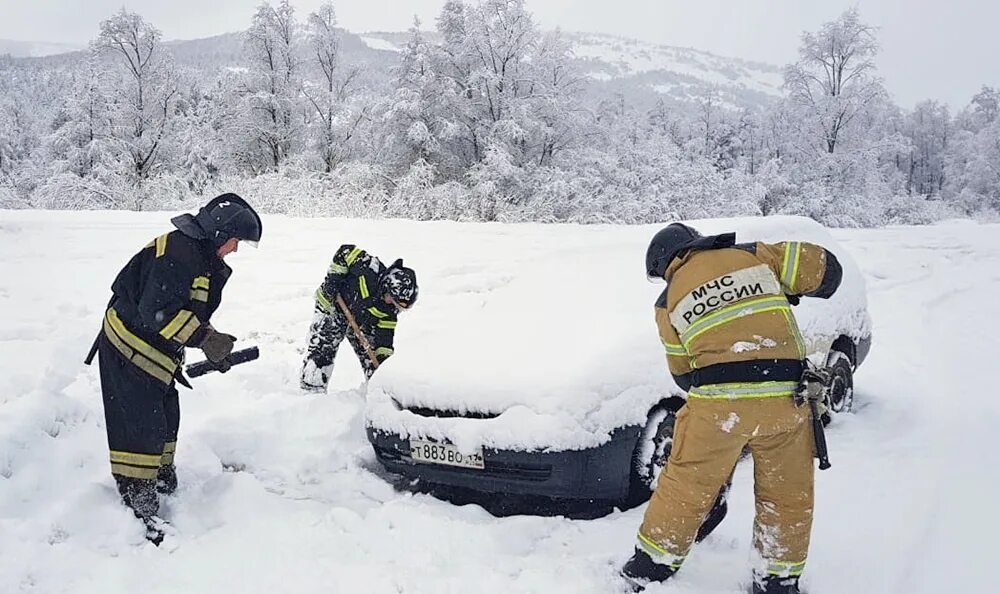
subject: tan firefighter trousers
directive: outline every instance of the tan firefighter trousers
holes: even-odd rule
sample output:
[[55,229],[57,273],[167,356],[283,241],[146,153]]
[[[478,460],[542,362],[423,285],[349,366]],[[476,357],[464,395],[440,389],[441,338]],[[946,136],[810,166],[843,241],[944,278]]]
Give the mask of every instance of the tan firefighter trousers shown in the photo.
[[778,575],[800,575],[805,564],[811,531],[813,499],[813,436],[808,407],[795,407],[791,397],[745,399],[691,398],[677,415],[672,449],[668,464],[649,503],[638,535],[638,546],[659,563],[679,567],[687,554],[702,521],[734,467],[744,447],[748,445],[753,455],[756,508],[754,543],[768,573]]

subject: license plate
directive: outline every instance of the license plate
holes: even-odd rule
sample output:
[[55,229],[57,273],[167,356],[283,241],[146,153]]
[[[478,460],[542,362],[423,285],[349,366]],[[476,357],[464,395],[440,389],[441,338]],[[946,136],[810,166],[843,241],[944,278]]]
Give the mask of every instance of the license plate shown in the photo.
[[410,446],[411,457],[415,462],[445,465],[467,468],[485,469],[482,448],[478,448],[470,453],[461,452],[455,445],[420,440],[410,439]]

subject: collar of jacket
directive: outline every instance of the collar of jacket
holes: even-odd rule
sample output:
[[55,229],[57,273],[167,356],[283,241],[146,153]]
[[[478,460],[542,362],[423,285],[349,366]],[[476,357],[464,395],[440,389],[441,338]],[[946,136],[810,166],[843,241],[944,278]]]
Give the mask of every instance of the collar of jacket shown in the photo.
[[677,252],[682,255],[677,256],[672,260],[667,269],[664,276],[665,280],[669,283],[672,276],[678,269],[684,265],[695,252],[731,248],[736,244],[736,233],[726,233],[717,235],[702,237],[687,243]]

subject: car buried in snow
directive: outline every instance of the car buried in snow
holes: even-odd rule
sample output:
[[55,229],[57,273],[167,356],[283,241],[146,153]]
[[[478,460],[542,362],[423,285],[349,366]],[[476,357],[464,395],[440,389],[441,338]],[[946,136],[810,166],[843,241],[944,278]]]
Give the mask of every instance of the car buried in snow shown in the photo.
[[[511,237],[485,237],[503,256],[477,263],[471,254],[464,273],[479,279],[456,282],[452,270],[425,279],[423,314],[434,320],[421,331],[418,347],[407,347],[374,376],[368,391],[365,428],[378,460],[386,470],[430,491],[463,492],[463,499],[494,509],[496,501],[525,497],[554,502],[552,514],[570,507],[631,507],[648,499],[671,448],[674,418],[686,398],[669,375],[653,317],[653,306],[664,285],[648,283],[641,267],[647,243],[659,227],[526,226]],[[820,244],[836,254],[843,267],[843,281],[837,293],[828,300],[804,298],[794,311],[811,361],[831,368],[835,379],[828,408],[835,414],[851,410],[854,371],[870,350],[871,328],[862,275],[847,251],[820,224],[800,216],[698,220],[688,222],[705,235],[735,231],[739,242],[800,240]]]

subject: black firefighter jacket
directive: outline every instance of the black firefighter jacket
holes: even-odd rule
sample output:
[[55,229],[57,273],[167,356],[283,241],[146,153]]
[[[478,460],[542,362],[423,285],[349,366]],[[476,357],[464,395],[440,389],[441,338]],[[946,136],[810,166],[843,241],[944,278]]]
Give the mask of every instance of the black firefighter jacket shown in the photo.
[[340,312],[335,298],[340,295],[374,350],[380,363],[393,354],[393,341],[397,320],[396,306],[385,303],[380,287],[380,281],[387,269],[376,257],[353,245],[345,244],[337,250],[324,281],[316,293],[317,307],[334,316]]
[[173,231],[156,238],[135,255],[120,272],[112,284],[113,298],[104,319],[104,333],[110,341],[128,360],[147,373],[165,383],[171,383],[183,359],[183,348],[200,345],[212,315],[220,304],[222,291],[232,272],[217,254],[210,241],[190,237],[179,231]]

